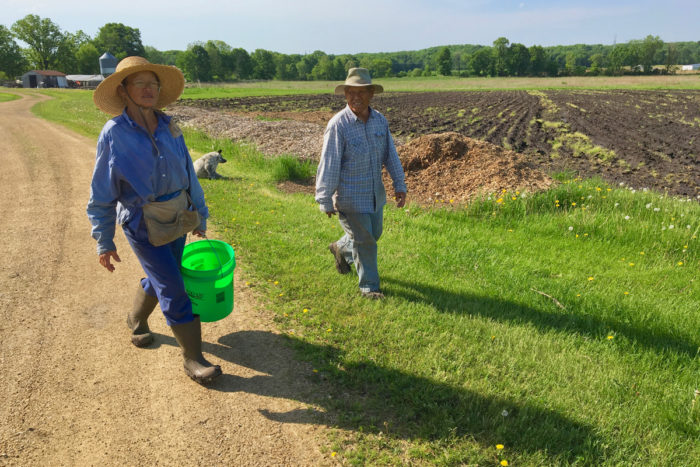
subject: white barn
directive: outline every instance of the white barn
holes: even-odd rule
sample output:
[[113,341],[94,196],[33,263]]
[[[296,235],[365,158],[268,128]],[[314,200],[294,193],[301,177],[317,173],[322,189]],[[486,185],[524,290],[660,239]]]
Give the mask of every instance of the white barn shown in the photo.
[[687,65],[682,65],[681,68],[682,71],[687,71],[700,70],[700,64],[689,64]]

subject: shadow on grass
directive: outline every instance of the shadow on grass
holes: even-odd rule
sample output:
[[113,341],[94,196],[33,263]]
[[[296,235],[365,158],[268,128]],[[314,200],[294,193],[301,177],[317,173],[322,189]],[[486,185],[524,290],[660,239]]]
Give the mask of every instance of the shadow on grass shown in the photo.
[[[548,409],[511,400],[488,396],[377,365],[370,361],[349,364],[340,350],[330,345],[313,345],[295,338],[264,331],[241,331],[221,337],[217,343],[204,343],[203,350],[223,360],[262,373],[248,378],[225,373],[211,385],[211,389],[226,392],[246,392],[271,397],[295,400],[314,405],[320,409],[302,409],[279,413],[259,410],[266,418],[285,423],[322,424],[359,432],[379,434],[395,439],[428,440],[460,449],[461,440],[474,440],[484,447],[502,443],[523,453],[536,453],[566,464],[576,460],[595,465],[603,458],[598,446],[605,444],[595,434],[593,428]],[[292,352],[278,351],[290,343],[303,358],[318,362],[318,373],[296,360]]]
[[638,345],[660,352],[669,350],[692,357],[696,356],[700,347],[700,343],[680,338],[662,330],[644,327],[612,318],[606,319],[585,314],[581,315],[570,313],[551,313],[507,301],[461,293],[456,293],[431,285],[415,283],[393,278],[382,278],[383,282],[391,285],[391,295],[415,302],[426,302],[440,311],[452,313],[467,313],[490,318],[499,321],[524,322],[531,323],[540,330],[547,331],[552,329],[587,336],[599,336],[614,331],[617,336],[623,336]]

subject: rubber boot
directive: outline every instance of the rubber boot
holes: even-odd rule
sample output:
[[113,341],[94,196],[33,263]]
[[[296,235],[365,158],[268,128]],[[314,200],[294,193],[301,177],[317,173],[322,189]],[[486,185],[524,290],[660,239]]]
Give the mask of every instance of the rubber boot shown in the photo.
[[195,315],[195,319],[189,323],[172,325],[171,328],[174,335],[183,352],[184,363],[183,364],[185,372],[190,378],[201,384],[208,383],[223,373],[219,365],[213,365],[204,358],[201,349],[201,324],[199,315]]
[[150,345],[153,341],[153,336],[150,330],[147,322],[148,318],[155,308],[158,303],[157,297],[146,294],[140,283],[135,297],[132,311],[127,315],[127,325],[132,332],[131,336],[131,340],[134,345],[138,347],[144,347]]

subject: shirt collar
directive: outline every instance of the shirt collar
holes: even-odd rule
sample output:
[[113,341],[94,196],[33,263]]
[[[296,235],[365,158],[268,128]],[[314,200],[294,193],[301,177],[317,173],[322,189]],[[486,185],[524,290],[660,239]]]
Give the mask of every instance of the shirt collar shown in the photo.
[[[346,104],[346,110],[354,121],[358,121],[364,123],[350,108],[348,104]],[[372,117],[374,112],[371,106],[369,106],[369,111],[368,122]]]
[[[160,127],[163,121],[167,126],[170,122],[172,116],[167,115],[160,111],[156,111],[156,115],[158,118],[158,127]],[[127,112],[125,107],[121,115],[125,120],[132,128],[136,128],[138,126],[136,122],[131,119]]]

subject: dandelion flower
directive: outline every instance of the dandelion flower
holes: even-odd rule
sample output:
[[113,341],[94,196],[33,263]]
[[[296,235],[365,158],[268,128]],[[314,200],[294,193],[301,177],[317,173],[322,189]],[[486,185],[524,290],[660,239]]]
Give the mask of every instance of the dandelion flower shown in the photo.
[[594,279],[593,275],[592,277],[591,275],[589,278],[588,276],[588,281],[593,281]]
[[304,308],[303,311],[303,313],[308,313],[309,310],[306,308]]
[[578,294],[575,296],[580,297],[581,297],[581,294]]
[[640,255],[645,255],[645,253],[646,252],[642,251],[641,250]]
[[331,457],[335,457],[337,455],[337,451],[336,453],[335,451],[331,453]]
[[316,369],[311,370],[315,373],[318,373],[318,370]]
[[328,333],[332,332],[332,328],[328,328],[326,332],[330,332]]
[[680,260],[677,264],[678,266],[682,266],[683,264],[682,260],[681,262]]
[[575,207],[576,206],[576,202],[572,202],[571,205]]
[[626,291],[625,290],[624,295],[629,295],[629,293],[630,292]]
[[568,230],[571,231],[575,230],[574,229],[573,226],[569,226]]
[[281,298],[284,294],[285,293],[280,293],[279,295]]
[[507,459],[506,461],[505,459],[501,461],[500,464],[501,465],[505,467],[509,465]]
[[277,281],[272,282],[276,285],[277,285],[280,283]]
[[504,449],[504,445],[500,444],[497,444],[496,447],[497,450],[502,450]]
[[495,201],[499,204],[502,204],[503,202],[503,198],[499,198]]
[[631,267],[633,267],[635,264],[636,263],[630,262],[629,265]]
[[613,335],[609,335],[608,334],[607,339],[610,340],[614,339],[614,336]]

